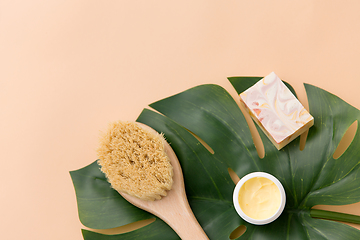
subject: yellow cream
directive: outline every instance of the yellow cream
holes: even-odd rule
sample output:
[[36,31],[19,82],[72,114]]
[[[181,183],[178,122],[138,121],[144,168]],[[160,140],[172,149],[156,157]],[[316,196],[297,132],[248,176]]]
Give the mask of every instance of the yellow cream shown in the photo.
[[279,189],[275,183],[267,178],[263,177],[255,177],[248,180],[244,183],[240,189],[238,198],[241,210],[248,216],[254,219],[266,219],[274,215],[279,208],[281,203],[281,197]]

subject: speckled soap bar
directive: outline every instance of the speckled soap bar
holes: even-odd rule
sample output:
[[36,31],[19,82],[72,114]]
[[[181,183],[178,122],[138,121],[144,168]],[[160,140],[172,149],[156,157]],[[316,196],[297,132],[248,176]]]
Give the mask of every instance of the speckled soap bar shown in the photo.
[[276,147],[279,150],[308,129],[314,124],[314,119],[298,100],[275,73],[274,71],[240,94],[240,102],[246,109],[254,120],[260,127]]

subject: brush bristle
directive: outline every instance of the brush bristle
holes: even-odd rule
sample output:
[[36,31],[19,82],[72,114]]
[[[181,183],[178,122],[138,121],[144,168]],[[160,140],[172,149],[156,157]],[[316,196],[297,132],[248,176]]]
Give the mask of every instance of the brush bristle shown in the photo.
[[166,196],[166,191],[171,189],[173,181],[173,170],[169,158],[165,152],[164,139],[162,135],[155,132],[154,133],[144,129],[137,124],[132,122],[123,122],[119,121],[110,124],[108,130],[102,137],[100,141],[100,146],[97,151],[99,160],[97,161],[101,167],[101,171],[105,174],[112,187],[119,192],[123,192],[144,200],[150,200],[161,199],[161,196]]

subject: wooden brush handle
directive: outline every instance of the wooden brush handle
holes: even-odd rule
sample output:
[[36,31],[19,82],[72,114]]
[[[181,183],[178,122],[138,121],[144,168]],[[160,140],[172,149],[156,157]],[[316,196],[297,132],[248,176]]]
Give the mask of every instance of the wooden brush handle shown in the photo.
[[179,236],[183,240],[207,240],[209,239],[201,227],[194,215],[188,203],[185,193],[182,194],[180,191],[169,191],[168,196],[164,197],[160,200],[151,201],[147,201],[141,200],[137,198],[124,193],[120,193],[124,198],[134,205],[138,207],[151,213],[160,218],[170,226]]
[[166,222],[170,225],[175,232],[179,235],[181,239],[186,240],[194,240],[192,239],[201,240],[207,240],[209,239],[201,227],[194,215],[186,199],[182,198],[177,198],[178,201],[174,201],[167,205],[166,209],[162,209],[158,214]]

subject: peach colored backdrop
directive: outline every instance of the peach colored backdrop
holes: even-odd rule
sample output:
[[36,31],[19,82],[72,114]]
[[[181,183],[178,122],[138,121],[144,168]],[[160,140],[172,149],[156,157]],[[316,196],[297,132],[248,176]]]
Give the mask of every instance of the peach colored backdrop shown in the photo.
[[[82,226],[78,219],[75,195],[69,172],[83,167],[95,160],[99,131],[105,129],[108,123],[115,120],[135,120],[142,109],[152,102],[204,83],[213,83],[223,86],[236,98],[236,94],[226,77],[251,75],[262,76],[274,71],[296,89],[302,102],[306,101],[303,83],[310,83],[333,93],[360,109],[359,89],[360,43],[360,1],[304,0],[231,0],[225,1],[203,0],[168,1],[162,0],[138,0],[134,1],[114,0],[58,0],[0,0],[0,138],[2,170],[0,177],[0,228],[2,239],[69,239],[78,240],[82,239],[80,230]],[[338,208],[342,211],[360,214],[360,204]]]

